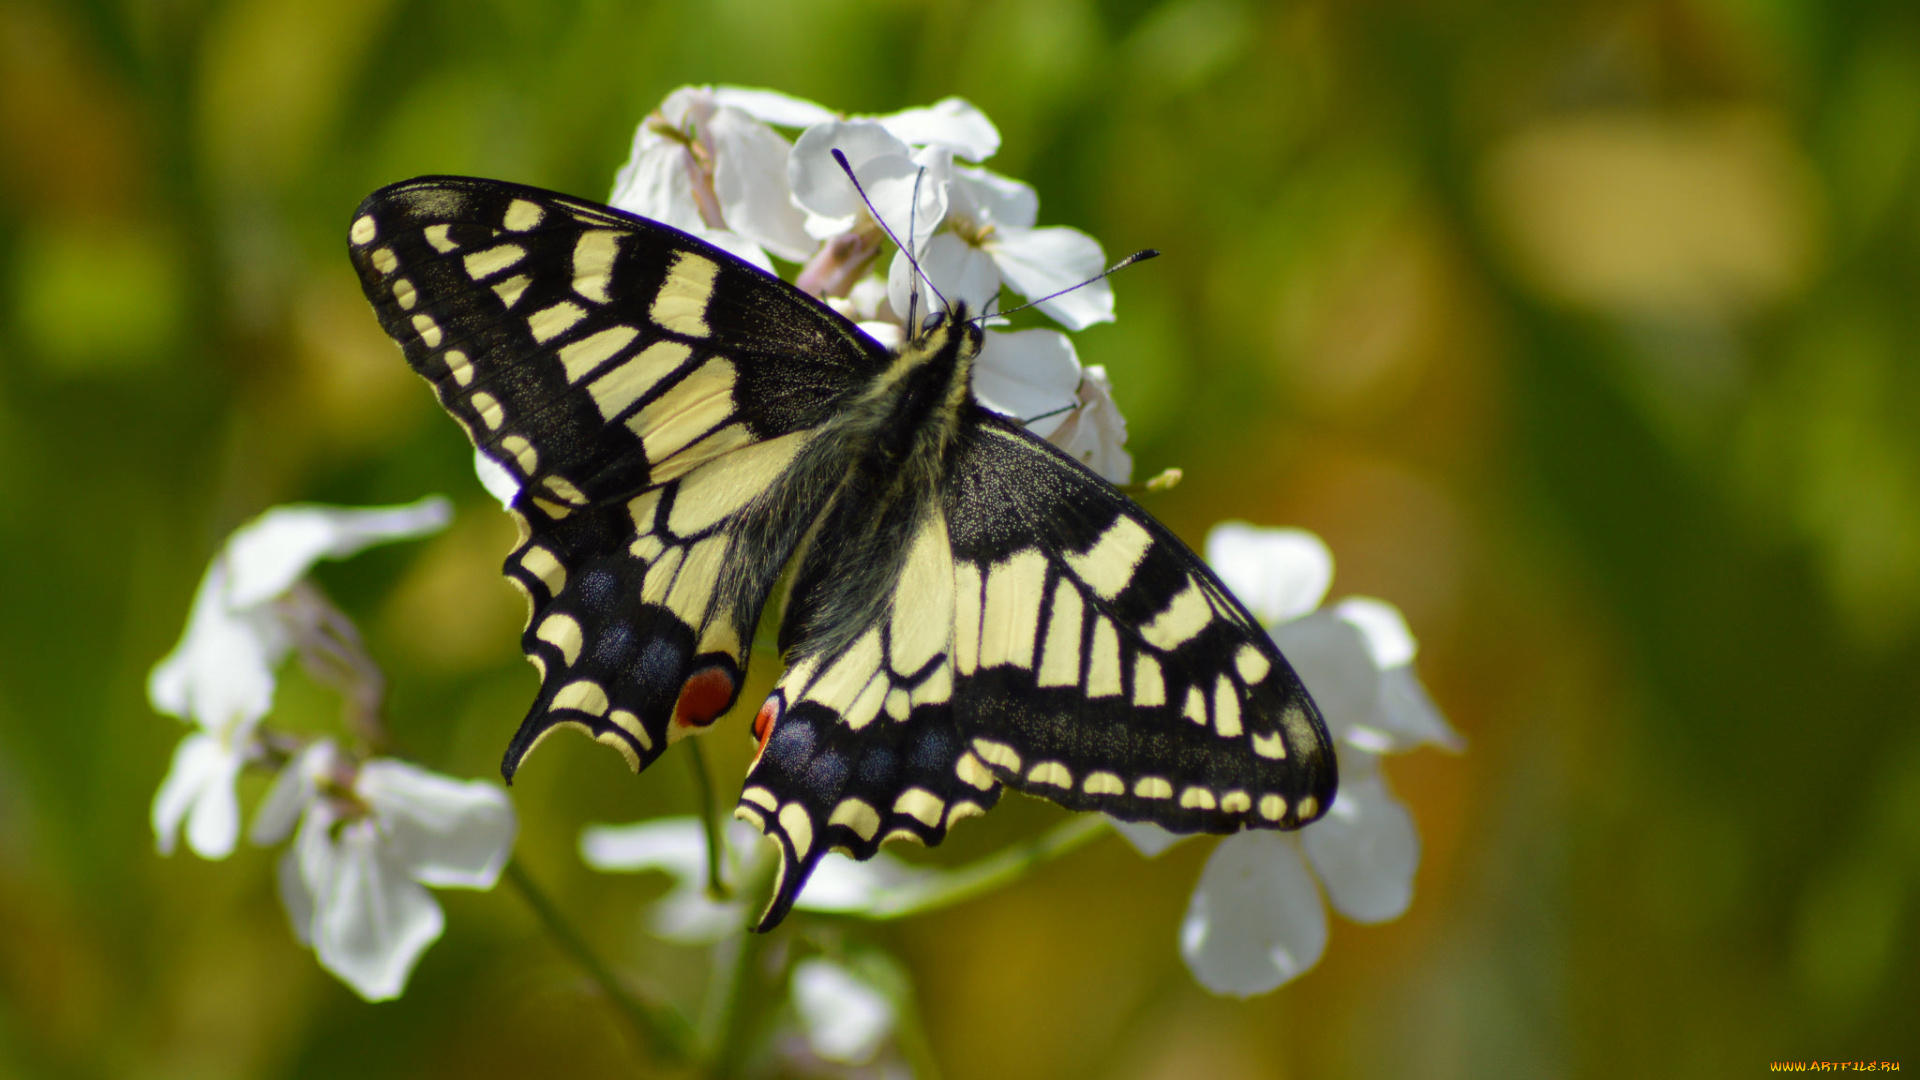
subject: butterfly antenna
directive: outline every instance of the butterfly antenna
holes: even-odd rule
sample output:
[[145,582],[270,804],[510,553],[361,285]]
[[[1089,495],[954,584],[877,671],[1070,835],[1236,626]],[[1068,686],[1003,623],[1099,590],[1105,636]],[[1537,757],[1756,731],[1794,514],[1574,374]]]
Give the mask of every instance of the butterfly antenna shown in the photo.
[[[910,295],[908,319],[906,323],[906,331],[910,337],[914,333],[913,309],[917,296],[918,283],[924,281],[927,287],[945,308],[949,305],[921,268],[910,244],[903,244],[874,207],[854,173],[848,160],[840,149],[832,148],[830,154],[848,177],[875,221],[906,257],[916,276],[915,289]],[[913,216],[917,211],[920,178],[925,174],[923,168],[916,178],[910,213],[910,239],[914,225]]]
[[973,321],[982,321],[990,317],[1004,317],[1051,300],[1089,285],[1132,265],[1157,257],[1161,254],[1157,249],[1144,249],[1130,255],[1094,276],[1076,284],[1043,297],[1032,300],[1015,308],[990,315],[985,311]]
[[[924,166],[916,171],[909,209],[909,241],[917,234],[917,211],[921,186],[925,173]],[[917,262],[913,264],[915,275],[909,297],[909,305],[905,323],[909,335],[916,324],[919,288],[921,276]]]

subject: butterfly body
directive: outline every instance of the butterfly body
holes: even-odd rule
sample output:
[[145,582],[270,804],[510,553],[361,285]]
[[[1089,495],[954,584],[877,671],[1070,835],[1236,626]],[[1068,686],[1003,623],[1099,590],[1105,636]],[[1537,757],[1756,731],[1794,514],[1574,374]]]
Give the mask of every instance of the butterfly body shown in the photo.
[[571,726],[620,751],[636,771],[734,706],[763,607],[778,602],[783,673],[752,722],[759,747],[736,812],[780,843],[782,873],[761,928],[778,923],[827,849],[869,858],[888,838],[940,843],[952,822],[992,807],[1004,787],[1185,832],[1297,827],[1322,814],[1334,795],[1335,761],[1319,712],[1268,637],[1174,534],[1077,461],[972,399],[971,380],[984,335],[960,310],[934,316],[898,351],[885,350],[824,304],[702,241],[657,223],[554,193],[495,181],[430,176],[376,191],[354,215],[349,250],[381,322],[485,456],[514,478],[521,538],[504,569],[530,600],[524,646],[542,685],[502,764],[508,779],[545,734]]

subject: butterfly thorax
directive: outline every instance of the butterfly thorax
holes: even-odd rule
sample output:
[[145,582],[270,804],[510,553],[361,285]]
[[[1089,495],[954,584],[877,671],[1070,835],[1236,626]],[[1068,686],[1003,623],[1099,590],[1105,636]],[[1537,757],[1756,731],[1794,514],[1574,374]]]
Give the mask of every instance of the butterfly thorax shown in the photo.
[[894,353],[890,365],[864,389],[842,420],[852,441],[871,447],[865,464],[882,475],[894,475],[904,467],[916,473],[942,459],[959,427],[960,412],[971,398],[971,369],[984,337],[978,325],[967,320],[964,305],[958,305],[951,313],[931,315],[918,334]]
[[836,652],[880,617],[891,596],[915,534],[942,512],[938,502],[971,400],[971,369],[983,341],[983,331],[958,308],[930,318],[916,337],[893,354],[890,365],[864,387],[828,425],[826,442],[840,447],[829,459],[840,469],[827,481],[834,490],[813,534],[836,537],[832,551],[814,549],[810,538],[799,544],[795,585],[800,595],[831,582],[831,597],[789,607],[813,611],[811,620],[783,622],[781,649],[805,641],[804,651]]

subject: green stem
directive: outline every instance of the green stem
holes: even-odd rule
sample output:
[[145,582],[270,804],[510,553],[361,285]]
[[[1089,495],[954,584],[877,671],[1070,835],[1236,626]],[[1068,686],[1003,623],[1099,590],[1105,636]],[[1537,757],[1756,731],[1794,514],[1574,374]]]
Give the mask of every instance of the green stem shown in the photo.
[[707,892],[710,897],[720,900],[729,899],[730,891],[722,876],[721,863],[723,848],[722,829],[716,814],[713,788],[699,740],[693,738],[686,740],[686,758],[695,780],[698,815],[705,831],[707,859]]
[[644,1002],[627,991],[546,894],[534,882],[517,860],[510,860],[505,867],[505,877],[518,891],[562,950],[568,954],[599,987],[633,1029],[643,1050],[664,1064],[679,1065],[691,1061],[691,1035],[684,1020],[668,1008]]
[[1000,888],[1021,878],[1034,869],[1083,847],[1107,833],[1107,819],[1096,814],[1082,814],[1025,843],[1008,848],[972,864],[900,885],[882,892],[864,915],[875,920],[900,918],[948,906]]

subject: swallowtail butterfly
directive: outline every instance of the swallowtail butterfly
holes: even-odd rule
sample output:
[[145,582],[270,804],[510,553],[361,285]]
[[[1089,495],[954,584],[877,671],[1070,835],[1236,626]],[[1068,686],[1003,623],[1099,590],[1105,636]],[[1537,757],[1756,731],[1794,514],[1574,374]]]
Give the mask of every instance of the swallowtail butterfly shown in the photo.
[[619,751],[636,772],[729,711],[741,691],[761,610],[776,599],[784,672],[751,723],[758,746],[736,813],[779,843],[781,874],[760,929],[778,924],[828,849],[867,859],[889,838],[939,844],[955,821],[991,808],[1007,785],[1071,809],[1157,823],[1177,832],[1297,828],[1324,813],[1336,788],[1335,758],[1319,711],[1267,635],[1182,541],[1090,469],[972,398],[970,376],[984,333],[961,309],[931,315],[902,349],[889,352],[824,303],[701,240],[644,218],[544,190],[485,179],[425,176],[367,197],[350,223],[350,255],[381,324],[481,451],[515,478],[519,541],[503,568],[531,603],[522,644],[542,683],[502,762],[508,780],[544,736],[570,726]]

